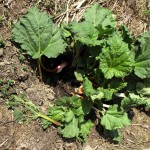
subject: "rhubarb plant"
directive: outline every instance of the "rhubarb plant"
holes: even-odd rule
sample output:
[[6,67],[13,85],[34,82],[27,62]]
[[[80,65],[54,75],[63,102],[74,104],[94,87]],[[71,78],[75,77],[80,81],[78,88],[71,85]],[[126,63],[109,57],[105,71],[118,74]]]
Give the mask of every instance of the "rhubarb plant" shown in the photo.
[[[80,96],[85,103],[85,104],[91,102],[92,106],[90,111],[96,110],[95,114],[98,114],[99,118],[99,123],[103,126],[105,133],[109,134],[114,140],[119,141],[121,140],[121,134],[119,133],[119,129],[126,126],[131,124],[131,120],[128,116],[128,112],[131,108],[139,106],[143,106],[149,110],[150,104],[149,90],[150,86],[149,82],[150,74],[150,56],[149,58],[150,49],[149,45],[150,39],[150,31],[147,32],[141,35],[136,39],[133,38],[125,25],[124,25],[116,29],[116,21],[115,17],[110,10],[103,8],[96,3],[90,8],[89,8],[84,12],[82,22],[77,22],[75,21],[69,24],[67,28],[69,33],[71,33],[70,37],[74,39],[74,45],[73,49],[75,53],[75,58],[73,63],[73,67],[76,66],[75,75],[76,79],[80,82],[83,92]],[[144,82],[146,84],[141,84]]]
[[45,12],[41,12],[35,7],[33,7],[29,9],[27,14],[23,17],[15,24],[13,29],[12,32],[13,33],[12,37],[14,41],[20,44],[22,49],[26,51],[33,59],[37,59],[38,61],[38,65],[40,77],[42,80],[41,65],[41,57],[44,55],[49,58],[56,58],[56,57],[64,52],[65,52],[65,48],[66,46],[61,36],[61,32],[57,25],[52,22],[52,18]]
[[[90,120],[85,120],[85,117],[90,113],[93,103],[90,101],[82,101],[82,99],[76,96],[69,97],[65,97],[65,96],[57,100],[54,106],[50,107],[49,111],[47,115],[48,116],[62,123],[62,125],[60,128],[60,133],[66,138],[76,138],[81,141],[87,140],[86,139],[87,137],[90,132],[91,128],[94,126],[93,122],[89,119]],[[47,128],[51,123],[47,120],[45,120],[44,123],[44,128]]]
[[[63,24],[61,27],[63,37],[68,43],[68,47],[72,49],[73,57],[72,67],[76,68],[74,74],[76,78],[81,85],[81,92],[77,96],[67,97],[63,97],[57,100],[55,104],[48,110],[47,116],[61,123],[59,130],[63,137],[68,138],[76,138],[81,141],[85,141],[91,129],[94,125],[95,117],[98,121],[97,125],[103,126],[104,134],[112,137],[116,141],[121,141],[121,134],[119,129],[131,124],[132,120],[128,116],[128,112],[131,108],[139,106],[144,106],[145,109],[150,109],[150,39],[150,31],[145,32],[136,39],[133,38],[125,25],[117,28],[116,25],[116,18],[109,9],[103,8],[97,3],[83,13],[83,19],[79,22],[74,21],[68,24],[69,25]],[[13,29],[13,37],[15,41],[21,44],[22,49],[26,50],[28,54],[39,61],[39,67],[42,54],[50,58],[56,58],[57,56],[65,51],[65,45],[63,40],[62,40],[60,31],[58,28],[46,14],[38,11],[37,8],[33,7],[29,11],[27,15],[18,22],[16,24]],[[43,127],[46,128],[50,126],[53,122],[43,119]]]

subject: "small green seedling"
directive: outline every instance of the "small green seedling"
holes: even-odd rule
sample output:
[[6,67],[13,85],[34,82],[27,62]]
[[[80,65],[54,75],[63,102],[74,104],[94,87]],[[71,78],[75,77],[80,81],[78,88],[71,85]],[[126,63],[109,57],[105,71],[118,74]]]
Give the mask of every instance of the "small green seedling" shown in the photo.
[[150,14],[150,9],[148,10],[144,10],[145,17],[146,16],[148,16],[149,18]]
[[3,16],[0,16],[0,25],[4,19]]
[[4,97],[7,96],[8,96],[8,92],[9,88],[15,84],[15,81],[13,80],[8,80],[8,82],[6,83],[2,80],[0,80],[0,87],[1,85],[0,91],[3,95]]
[[5,46],[5,44],[3,40],[1,38],[0,40],[0,48]]
[[27,66],[23,66],[25,67],[22,67],[23,72],[24,71],[28,71],[28,67]]

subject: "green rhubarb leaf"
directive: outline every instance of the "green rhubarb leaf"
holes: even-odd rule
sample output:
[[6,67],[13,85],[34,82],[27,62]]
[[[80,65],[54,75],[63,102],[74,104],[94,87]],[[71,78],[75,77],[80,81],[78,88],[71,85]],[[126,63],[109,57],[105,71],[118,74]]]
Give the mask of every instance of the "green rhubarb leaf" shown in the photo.
[[58,121],[59,121],[63,122],[66,118],[65,119],[65,114],[67,110],[67,108],[60,106],[53,106],[55,107],[50,107],[47,115],[52,118]]
[[82,23],[73,22],[71,25],[71,29],[74,34],[76,40],[80,41],[81,43],[89,46],[93,46],[100,45],[100,41],[96,39],[98,39],[98,30],[94,28],[93,24],[89,22],[80,22]]
[[86,96],[90,96],[95,94],[96,92],[96,91],[93,87],[92,83],[86,76],[84,79],[83,85],[83,89]]
[[116,18],[111,12],[111,11],[105,8],[103,8],[97,3],[95,3],[92,7],[87,9],[84,14],[85,20],[85,21],[90,22],[94,25],[99,32],[99,35],[101,35],[108,32],[112,31],[116,26]]
[[[145,97],[149,97],[150,99],[150,82],[149,85],[144,82],[145,83],[138,82],[136,85],[136,90],[139,95],[140,93],[140,96]],[[148,82],[148,81],[147,80],[147,82]]]
[[143,79],[146,78],[150,78],[150,31],[147,32],[141,35],[138,39],[138,40],[140,43],[141,51],[136,52],[136,57],[134,67],[135,65],[134,71],[137,76]]
[[[88,49],[90,54],[92,57],[92,58],[96,58],[98,55],[99,57],[99,55],[102,50],[100,46],[95,46],[91,47]],[[105,39],[104,41],[103,39],[104,43],[106,43]],[[101,41],[102,41],[102,40],[101,39]]]
[[108,84],[108,88],[106,89],[102,88],[104,87],[99,87],[98,90],[104,93],[104,98],[109,101],[110,100],[114,99],[113,98],[113,95],[117,92],[118,92],[127,86],[127,83],[123,82],[122,82],[118,79],[113,79],[115,80],[110,80],[112,81]]
[[13,34],[12,37],[14,40],[16,42],[21,44],[21,48],[24,50],[26,50],[28,54],[32,56],[32,58],[36,59],[41,57],[43,55],[47,56],[49,58],[56,58],[57,56],[65,51],[65,46],[64,42],[61,37],[61,34],[58,28],[52,21],[50,17],[44,12],[40,12],[36,7],[31,7],[33,8],[30,8],[27,14],[16,23],[12,31]]
[[84,115],[86,115],[90,113],[91,109],[93,106],[93,102],[89,100],[83,100],[82,103],[82,109],[84,113]]
[[103,98],[104,97],[104,93],[103,92],[99,90],[95,90],[93,87],[92,83],[86,76],[84,79],[83,85],[83,89],[86,96],[90,97],[92,101],[95,101],[96,99],[100,99],[99,100]]
[[91,120],[90,120],[83,122],[81,125],[80,129],[80,133],[79,133],[82,138],[83,136],[83,139],[86,139],[90,132],[90,131],[94,125]]
[[82,101],[79,97],[75,96],[70,97],[64,96],[62,97],[56,101],[56,105],[61,106],[68,107],[66,108],[72,107],[70,108],[74,107],[72,108],[78,108],[82,105]]
[[129,110],[131,108],[136,107],[142,105],[143,105],[147,108],[150,109],[150,98],[146,97],[142,97],[133,93],[130,93],[128,97],[126,97],[122,100],[121,105],[125,110]]
[[101,87],[100,86],[97,90],[100,92],[98,93],[103,93],[103,98],[104,98],[109,101],[110,100],[112,100],[112,97],[114,93],[114,90],[112,89],[105,89]]
[[74,72],[74,74],[77,80],[79,81],[83,81],[84,72],[80,70],[78,70]]
[[124,82],[120,79],[113,79],[113,81],[112,79],[108,85],[108,89],[112,89],[114,92],[118,92],[127,86],[127,82]]
[[98,91],[103,93],[105,95],[103,96],[106,100],[110,101],[108,100],[112,100],[113,96],[114,93],[118,92],[127,86],[127,83],[126,82],[122,82],[122,80],[120,79],[116,79],[116,78],[112,80],[111,80],[109,84],[108,83],[108,87],[104,89],[103,87],[100,87],[97,89]]
[[100,65],[99,67],[103,73],[106,79],[110,79],[114,77],[120,77],[122,78],[128,75],[129,75],[132,70],[133,60],[134,62],[134,56],[132,52],[128,49],[128,45],[122,41],[121,37],[116,33],[115,33],[109,38],[108,42],[108,46],[106,46],[102,49],[102,53],[99,55]]
[[65,114],[65,120],[68,124],[71,120],[72,122],[72,120],[74,117],[74,112],[70,110]]
[[70,123],[66,125],[64,129],[61,130],[61,132],[63,136],[63,137],[67,138],[71,138],[78,137],[79,133],[78,120],[78,119],[74,117]]
[[69,28],[68,24],[62,23],[61,26],[62,33],[65,38],[67,38],[71,36],[71,34],[69,30],[67,29]]
[[74,110],[74,112],[77,117],[84,116],[84,113],[82,107],[78,107],[80,108]]
[[91,100],[93,101],[98,100],[102,100],[100,99],[104,98],[104,92],[101,91],[97,91],[96,93],[90,96]]
[[129,48],[132,48],[133,44],[132,46],[133,42],[133,38],[128,29],[126,25],[122,25],[119,29],[121,33],[124,43],[125,42],[128,44]]
[[128,117],[127,113],[126,112],[125,113],[123,109],[119,108],[118,107],[117,105],[113,105],[112,107],[111,105],[107,111],[106,110],[102,118],[101,119],[101,124],[106,128],[104,129],[111,130],[115,130],[131,124],[131,120]]

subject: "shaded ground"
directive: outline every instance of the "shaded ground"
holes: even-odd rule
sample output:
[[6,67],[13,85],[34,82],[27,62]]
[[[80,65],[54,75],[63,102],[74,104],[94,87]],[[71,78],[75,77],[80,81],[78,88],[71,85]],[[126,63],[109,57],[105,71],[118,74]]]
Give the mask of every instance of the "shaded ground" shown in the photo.
[[[0,49],[0,79],[4,81],[4,83],[1,87],[3,93],[8,94],[16,93],[19,94],[25,93],[35,103],[41,107],[41,111],[45,112],[49,103],[53,102],[54,99],[63,95],[67,95],[73,91],[69,81],[64,81],[61,77],[61,75],[50,76],[46,81],[47,84],[41,83],[40,84],[36,70],[36,62],[30,59],[30,57],[23,55],[19,52],[19,48],[16,48],[10,41],[11,31],[13,23],[22,15],[23,15],[31,5],[36,4],[43,10],[47,10],[48,13],[56,16],[55,21],[59,23],[63,20],[67,22],[74,19],[81,20],[81,15],[85,9],[95,2],[94,0],[88,1],[85,0],[81,1],[53,1],[55,2],[45,0],[41,2],[34,0],[29,1],[25,0],[20,1],[18,0],[10,1],[12,0],[0,0],[0,16],[4,16],[1,24],[0,22],[0,38],[5,42],[5,47]],[[150,112],[145,113],[141,110],[135,109],[133,110],[134,114],[133,122],[132,126],[122,129],[123,139],[120,144],[115,144],[109,139],[100,134],[93,127],[93,129],[86,143],[82,145],[75,141],[63,139],[59,136],[58,130],[54,127],[50,127],[44,132],[39,122],[33,122],[29,125],[21,124],[17,124],[13,122],[12,111],[7,109],[4,101],[7,101],[7,97],[3,97],[0,92],[0,149],[17,150],[81,150],[79,149],[88,150],[122,150],[126,149],[129,150],[133,149],[138,150],[150,149]],[[150,18],[144,14],[144,10],[148,9],[149,3],[145,0],[137,0],[127,1],[123,0],[109,1],[100,0],[98,2],[103,6],[109,8],[117,15],[118,25],[125,23],[129,28],[133,36],[137,36],[150,28],[148,25]],[[52,81],[56,81],[51,85]],[[9,88],[6,87],[10,84]]]

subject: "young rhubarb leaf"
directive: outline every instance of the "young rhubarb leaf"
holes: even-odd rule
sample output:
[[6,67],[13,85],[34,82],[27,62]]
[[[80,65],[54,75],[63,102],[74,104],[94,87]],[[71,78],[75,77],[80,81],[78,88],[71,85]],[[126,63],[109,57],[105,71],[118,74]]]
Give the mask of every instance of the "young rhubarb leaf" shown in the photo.
[[76,35],[74,35],[76,40],[80,41],[81,43],[89,46],[93,46],[100,45],[100,41],[96,39],[98,39],[98,30],[94,28],[93,24],[89,22],[85,22],[85,21],[80,23],[74,22],[71,24],[71,28],[72,32]]
[[104,92],[99,90],[95,90],[93,87],[92,83],[86,76],[84,79],[83,85],[83,89],[86,96],[90,97],[90,98],[94,103],[94,100],[99,99],[100,101],[103,97],[104,99]]
[[86,139],[89,134],[91,130],[91,129],[94,125],[91,120],[87,120],[89,121],[85,121],[82,125],[81,123],[81,129],[79,134],[81,134],[79,135],[85,139]]
[[[65,97],[65,96],[57,100],[54,106],[52,108],[51,106],[47,115],[52,118],[54,118],[62,123],[62,125],[60,129],[60,131],[63,137],[70,138],[76,138],[84,141],[86,136],[89,134],[91,127],[92,129],[93,124],[90,120],[88,121],[85,120],[85,116],[89,114],[93,105],[93,102],[87,100],[83,100],[76,96],[69,97]],[[50,124],[49,122],[45,122],[44,120],[44,127],[47,128]],[[85,127],[85,129],[82,128]]]
[[138,94],[142,97],[149,97],[150,99],[150,82],[147,81],[147,83],[143,82],[144,83],[138,82],[136,85],[136,90]]
[[12,31],[13,34],[12,37],[14,40],[16,42],[21,44],[21,48],[24,50],[26,50],[28,54],[32,56],[33,59],[37,59],[41,57],[43,55],[47,56],[49,58],[56,58],[57,56],[65,51],[65,46],[64,42],[61,37],[61,34],[58,28],[52,21],[50,17],[44,12],[40,12],[36,7],[33,7],[29,9],[27,14],[16,23]]
[[71,110],[69,110],[65,115],[65,121],[68,123],[72,121],[74,117],[74,112]]
[[113,93],[114,95],[117,91],[118,92],[127,86],[127,83],[123,82],[119,79],[114,79],[109,82],[111,83],[109,83],[107,88],[100,87],[96,89],[100,92],[103,92],[104,94],[104,98],[109,101],[110,99],[111,101],[113,97]]
[[107,45],[102,49],[102,53],[99,55],[100,65],[99,67],[103,73],[106,79],[110,79],[114,77],[121,78],[125,77],[125,76],[129,75],[132,70],[132,66],[134,61],[134,56],[132,52],[128,49],[128,45],[122,41],[121,37],[116,33],[112,34],[112,37],[109,38],[108,43],[108,47]]
[[83,85],[83,89],[86,96],[90,96],[96,94],[96,90],[94,89],[91,81],[86,77],[84,79]]
[[78,120],[78,119],[74,117],[71,122],[67,125],[66,125],[64,129],[61,130],[61,132],[63,135],[63,137],[70,138],[78,137],[79,133]]
[[82,82],[83,80],[83,75],[84,71],[83,73],[79,70],[78,70],[74,72],[74,74],[77,80]]
[[103,87],[99,87],[97,90],[100,92],[98,93],[103,93],[103,99],[104,97],[107,101],[112,100],[112,97],[115,91],[112,89],[104,89]]
[[127,113],[123,111],[125,110],[122,109],[117,107],[119,106],[116,105],[112,105],[114,106],[109,107],[107,111],[106,110],[102,118],[101,119],[101,124],[106,128],[104,129],[111,130],[115,130],[131,124],[131,120],[128,117]]
[[56,101],[56,106],[60,106],[69,107],[70,105],[70,108],[78,108],[82,105],[82,101],[81,101],[80,97],[74,96],[70,97],[64,96],[62,97]]
[[129,110],[131,108],[136,107],[142,105],[143,105],[148,109],[150,109],[150,97],[142,97],[133,93],[130,93],[128,97],[126,97],[122,100],[121,105],[125,110]]
[[101,35],[105,33],[109,32],[115,29],[116,25],[116,17],[112,14],[110,10],[100,7],[101,6],[97,3],[95,3],[92,7],[87,9],[84,14],[85,20],[87,22],[91,22],[94,26],[99,32],[99,35]]
[[138,40],[140,43],[141,51],[137,52],[136,53],[136,57],[134,67],[135,65],[134,71],[137,76],[143,79],[146,78],[150,78],[150,54],[149,56],[150,52],[150,31],[149,31],[145,33],[140,36]]
[[54,107],[50,107],[48,114],[48,116],[53,118],[58,121],[64,122],[65,118],[66,120],[65,116],[65,112],[68,110],[64,107],[60,106],[56,106]]

